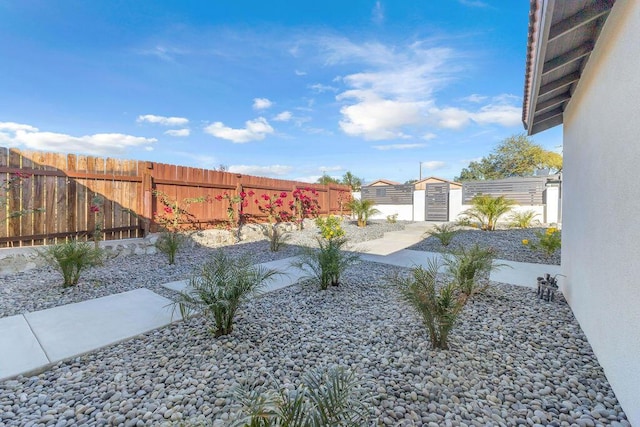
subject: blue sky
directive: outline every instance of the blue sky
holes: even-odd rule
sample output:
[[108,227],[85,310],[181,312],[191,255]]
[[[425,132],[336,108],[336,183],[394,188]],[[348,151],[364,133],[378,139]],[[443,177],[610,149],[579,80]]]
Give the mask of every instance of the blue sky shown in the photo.
[[[239,173],[313,181],[324,172],[339,178],[347,170],[369,181],[382,177],[402,182],[419,177],[419,162],[423,162],[422,176],[433,175],[451,179],[470,162],[489,153],[501,139],[522,132],[521,115],[529,1],[454,0],[442,1],[327,0],[320,2],[280,0],[139,1],[0,0],[0,146],[136,159],[211,168],[224,164]],[[561,128],[553,129],[533,138],[547,149],[560,150]]]

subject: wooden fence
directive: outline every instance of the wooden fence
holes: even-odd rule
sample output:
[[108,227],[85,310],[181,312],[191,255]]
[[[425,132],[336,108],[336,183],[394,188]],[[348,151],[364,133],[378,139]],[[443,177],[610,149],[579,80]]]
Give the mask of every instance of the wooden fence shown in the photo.
[[[227,220],[228,200],[219,201],[215,198],[226,193],[231,196],[239,195],[242,191],[255,193],[244,212],[248,217],[259,221],[263,217],[253,200],[264,194],[272,195],[286,192],[289,199],[296,189],[316,190],[321,214],[341,213],[350,194],[350,187],[339,185],[322,185],[252,176],[169,164],[55,153],[22,151],[0,147],[0,247],[49,244],[71,237],[85,238],[93,232],[98,221],[102,229],[103,238],[107,240],[140,237],[150,230],[154,231],[153,214],[163,207],[154,192],[162,192],[171,199],[180,202],[188,198],[207,197],[207,202],[190,204],[189,211],[193,216],[193,225],[199,228],[214,227]],[[99,213],[92,212],[91,206],[99,206]],[[11,216],[12,212],[27,211],[21,215]]]

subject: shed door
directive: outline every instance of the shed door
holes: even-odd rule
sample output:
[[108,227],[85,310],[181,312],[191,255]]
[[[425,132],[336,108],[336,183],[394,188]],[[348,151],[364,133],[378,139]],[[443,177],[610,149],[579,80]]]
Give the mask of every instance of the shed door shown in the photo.
[[426,189],[425,193],[426,199],[425,205],[426,211],[425,217],[427,221],[440,221],[445,222],[449,220],[449,183],[430,183],[426,185]]

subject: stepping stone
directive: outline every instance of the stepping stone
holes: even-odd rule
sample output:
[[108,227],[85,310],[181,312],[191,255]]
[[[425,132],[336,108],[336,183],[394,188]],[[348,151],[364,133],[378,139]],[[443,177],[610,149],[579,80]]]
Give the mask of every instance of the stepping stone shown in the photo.
[[0,356],[0,380],[7,378],[45,366],[50,362],[33,332],[27,321],[23,315],[16,315],[0,319]]
[[26,314],[25,317],[51,363],[97,349],[144,333],[167,325],[181,318],[178,310],[172,313],[171,301],[145,288]]

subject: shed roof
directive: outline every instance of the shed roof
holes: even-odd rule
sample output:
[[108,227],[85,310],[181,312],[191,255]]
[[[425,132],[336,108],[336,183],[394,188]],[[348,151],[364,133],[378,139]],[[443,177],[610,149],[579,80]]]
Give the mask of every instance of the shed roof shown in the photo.
[[377,179],[368,184],[367,185],[367,186],[384,185],[401,185],[401,183],[385,179]]
[[523,110],[523,124],[529,136],[563,123],[563,114],[579,81],[582,73],[615,0],[531,0],[525,79]]
[[449,180],[434,176],[430,176],[415,182],[414,185],[420,184],[431,180],[435,180],[440,181],[444,183],[447,183],[456,185],[460,186],[463,185],[459,182]]

